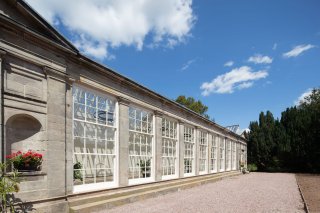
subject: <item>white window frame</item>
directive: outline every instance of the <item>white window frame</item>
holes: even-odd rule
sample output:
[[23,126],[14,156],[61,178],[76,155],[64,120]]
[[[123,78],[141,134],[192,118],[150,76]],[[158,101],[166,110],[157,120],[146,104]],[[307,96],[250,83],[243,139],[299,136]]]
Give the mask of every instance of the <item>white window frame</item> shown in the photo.
[[[142,131],[137,131],[136,121],[137,121],[135,117],[135,130],[130,130],[130,126],[128,130],[127,130],[129,134],[129,139],[130,137],[130,133],[137,134],[145,135],[151,137],[151,145],[152,147],[151,156],[145,155],[130,155],[130,153],[128,153],[128,183],[129,185],[133,185],[151,182],[155,181],[155,167],[154,169],[155,161],[155,146],[154,142],[155,134],[155,128],[154,130],[155,124],[155,117],[153,111],[147,109],[134,104],[130,104],[129,106],[128,113],[128,118],[129,126],[130,124],[130,108],[134,108],[136,110],[135,114],[137,110],[152,114],[152,116],[151,131],[147,130],[147,132],[143,132],[142,129],[142,116],[141,119],[141,126],[140,130]],[[130,176],[130,168],[135,168],[129,166],[130,158],[131,157],[139,157],[137,156],[142,156],[150,158],[150,177],[140,178],[135,178],[131,179]],[[128,146],[128,151],[130,152],[129,148]],[[128,144],[130,143],[128,140]],[[141,139],[140,142],[141,144]]]
[[[184,156],[183,161],[184,159],[183,165],[184,177],[193,176],[195,175],[195,161],[196,163],[195,155],[196,145],[195,141],[196,137],[195,137],[197,130],[193,127],[188,125],[184,125],[183,144],[184,142]],[[189,173],[185,173],[186,169],[185,162],[187,160],[192,160],[191,167],[191,172]],[[192,146],[192,149],[188,150],[190,153],[192,150],[192,156],[186,157],[186,145]],[[186,138],[185,134],[191,134],[190,139],[186,140]],[[186,130],[186,129],[188,129],[187,133]]]
[[[161,130],[162,140],[161,139],[162,147],[161,153],[162,155],[162,162],[161,160],[162,166],[162,180],[166,180],[176,178],[178,177],[179,166],[178,163],[178,158],[179,154],[178,149],[179,139],[178,141],[179,133],[179,124],[177,121],[166,116],[165,115],[162,119],[162,125]],[[173,174],[169,174],[164,174],[164,170],[166,169],[168,173],[169,169],[168,168],[164,168],[163,162],[165,159],[169,159],[170,158],[174,163],[174,172]],[[172,145],[171,148],[174,149],[175,153],[174,155],[164,155],[168,153],[162,153],[165,148],[169,154],[169,148],[164,145],[169,143],[173,144]],[[170,134],[170,130],[172,126],[173,124],[173,135]],[[168,123],[169,129],[169,134],[167,134],[167,130],[166,127]],[[165,126],[163,126],[164,123]]]
[[[207,174],[208,160],[208,133],[200,130],[199,133],[199,141],[198,139],[199,145],[199,174]],[[204,166],[204,170],[202,171],[200,171],[201,166]],[[205,152],[203,157],[203,152]],[[204,161],[204,165],[203,163]]]
[[[103,93],[97,90],[92,89],[82,85],[74,84],[72,88],[72,94],[75,89],[78,88],[87,92],[93,93],[94,95],[102,97],[109,99],[115,103],[114,113],[114,117],[115,117],[113,126],[107,124],[100,124],[96,122],[87,121],[86,110],[87,112],[87,100],[86,102],[87,96],[85,92],[85,102],[84,106],[85,110],[85,119],[83,120],[75,118],[75,100],[73,94],[72,97],[72,139],[73,137],[72,144],[72,149],[73,165],[75,161],[75,155],[91,155],[93,154],[81,153],[75,153],[74,148],[74,137],[75,139],[74,130],[74,122],[76,121],[99,126],[103,126],[107,128],[112,128],[115,130],[114,137],[114,154],[100,154],[96,153],[96,156],[99,155],[108,156],[113,155],[113,168],[111,168],[113,171],[113,181],[107,182],[92,183],[88,184],[77,185],[73,185],[73,193],[79,193],[89,191],[100,190],[102,189],[113,188],[117,186],[118,178],[118,167],[119,145],[118,126],[119,112],[118,103],[116,98],[108,94]],[[85,179],[85,170],[82,171],[82,175]],[[96,109],[98,109],[98,102],[96,105]],[[95,130],[95,134],[97,137],[97,130]],[[84,136],[86,131],[84,128]],[[76,103],[82,105],[82,103]],[[95,179],[97,177],[94,177],[94,181]],[[95,146],[97,145],[95,142]]]
[[219,153],[220,157],[219,155],[220,166],[219,171],[221,172],[225,171],[225,141],[226,143],[225,138],[221,137],[223,136],[218,136],[219,138],[219,149],[220,149],[219,151],[220,155]]
[[[217,171],[217,163],[218,161],[217,156],[218,158],[217,153],[219,146],[218,147],[219,141],[219,137],[217,135],[211,134],[210,133],[211,141],[210,152],[210,156],[209,169],[210,173],[216,173]],[[214,164],[212,164],[212,161],[214,161]]]

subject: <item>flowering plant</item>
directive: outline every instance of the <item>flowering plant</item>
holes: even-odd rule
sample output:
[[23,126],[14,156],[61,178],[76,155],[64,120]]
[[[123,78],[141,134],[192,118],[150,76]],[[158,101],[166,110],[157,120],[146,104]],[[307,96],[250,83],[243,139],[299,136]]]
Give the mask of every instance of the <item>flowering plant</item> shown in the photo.
[[29,150],[28,152],[24,153],[23,153],[20,151],[10,154],[12,155],[7,155],[6,158],[11,162],[12,162],[14,168],[20,170],[40,170],[40,167],[42,163],[42,154]]

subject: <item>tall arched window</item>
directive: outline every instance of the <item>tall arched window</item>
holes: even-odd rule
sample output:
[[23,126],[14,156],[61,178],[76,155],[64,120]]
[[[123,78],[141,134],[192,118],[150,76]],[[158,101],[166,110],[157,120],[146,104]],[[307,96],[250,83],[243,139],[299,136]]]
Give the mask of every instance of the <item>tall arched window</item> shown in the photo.
[[178,135],[177,126],[177,122],[169,119],[167,118],[162,118],[162,175],[164,179],[169,178],[175,177],[176,173],[176,167],[177,151],[176,153],[177,147]]
[[91,90],[74,86],[73,91],[73,128],[74,150],[74,154],[73,158],[74,162],[74,185],[78,185],[75,189],[75,191],[85,189],[94,189],[98,186],[105,187],[114,184],[115,156],[115,145],[117,127],[116,122],[116,114],[115,110],[116,104],[115,99]]

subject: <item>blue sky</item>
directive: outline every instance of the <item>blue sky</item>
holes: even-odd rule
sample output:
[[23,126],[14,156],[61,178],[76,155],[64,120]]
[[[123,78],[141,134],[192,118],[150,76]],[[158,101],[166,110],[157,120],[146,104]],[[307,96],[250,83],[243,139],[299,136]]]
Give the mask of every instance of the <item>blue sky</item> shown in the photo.
[[320,86],[320,11],[320,1],[316,0],[262,0],[204,0],[198,1],[184,0],[142,1],[120,0],[100,1],[102,0],[82,1],[72,0],[68,1],[56,0],[41,1],[37,0],[26,0],[33,7],[81,50],[86,55],[149,88],[171,99],[181,95],[191,96],[199,99],[210,108],[208,113],[218,123],[223,126],[239,124],[242,129],[246,128],[250,121],[257,120],[260,111],[270,110],[277,118],[286,107],[293,106],[297,100],[312,88]]

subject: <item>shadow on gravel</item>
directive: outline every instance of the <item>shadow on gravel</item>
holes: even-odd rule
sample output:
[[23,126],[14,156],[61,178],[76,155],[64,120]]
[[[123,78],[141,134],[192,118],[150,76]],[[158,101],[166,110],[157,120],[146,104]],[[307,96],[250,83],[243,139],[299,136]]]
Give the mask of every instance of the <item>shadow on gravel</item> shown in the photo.
[[320,212],[320,174],[296,174],[296,176],[297,182],[300,188],[306,203],[308,209],[310,213],[316,213]]

